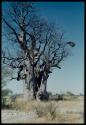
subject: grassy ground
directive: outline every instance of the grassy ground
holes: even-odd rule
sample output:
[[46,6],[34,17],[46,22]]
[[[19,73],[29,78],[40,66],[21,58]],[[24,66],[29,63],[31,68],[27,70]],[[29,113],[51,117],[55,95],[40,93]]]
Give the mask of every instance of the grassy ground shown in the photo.
[[[2,119],[2,123],[13,123],[11,122],[16,123],[83,123],[84,121],[84,106],[83,97],[78,97],[73,99],[73,98],[69,100],[57,101],[50,101],[46,102],[34,101],[25,102],[17,100],[16,101],[12,106],[12,110],[10,110],[8,114],[10,114],[8,118],[6,119],[6,110],[4,111],[2,110]],[[13,110],[14,112],[11,111]],[[13,119],[14,121],[11,120]],[[4,112],[5,112],[4,114],[3,112]],[[4,117],[5,115],[5,119]],[[33,112],[35,113],[32,113]]]

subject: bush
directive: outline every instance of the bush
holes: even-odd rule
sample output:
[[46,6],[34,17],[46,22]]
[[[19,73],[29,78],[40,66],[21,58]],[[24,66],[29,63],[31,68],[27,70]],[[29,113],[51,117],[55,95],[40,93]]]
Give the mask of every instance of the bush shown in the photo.
[[50,102],[47,102],[49,103],[45,103],[43,106],[43,103],[41,103],[37,105],[33,106],[34,110],[35,110],[37,115],[39,116],[37,117],[44,117],[44,115],[47,119],[52,120],[54,120],[56,117],[56,110],[55,106],[52,106],[54,105]]
[[2,100],[1,104],[2,108],[11,108],[12,106],[12,100],[10,96],[4,96],[2,99]]

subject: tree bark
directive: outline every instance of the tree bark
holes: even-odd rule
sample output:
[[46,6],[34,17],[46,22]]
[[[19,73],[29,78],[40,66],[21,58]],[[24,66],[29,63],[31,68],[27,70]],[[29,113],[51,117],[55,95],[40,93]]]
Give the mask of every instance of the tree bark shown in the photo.
[[49,98],[46,87],[47,83],[47,79],[42,80],[44,79],[42,79],[40,85],[41,83],[40,87],[38,87],[35,79],[33,81],[33,75],[31,78],[27,77],[28,78],[24,81],[23,85],[24,91],[23,90],[24,94],[24,99],[25,101],[37,99],[35,100],[48,100],[48,96]]
[[[29,60],[28,60],[24,62],[26,66],[24,69],[24,74],[26,75],[25,79],[23,83],[23,87],[24,99],[26,101],[35,99],[46,100],[48,99],[48,94],[46,89],[47,81],[47,73],[44,72],[46,71],[39,71],[39,75],[37,80],[37,75],[35,70],[34,67],[34,62],[33,60],[33,64],[30,64]],[[26,55],[25,53],[24,55]]]
[[47,92],[46,86],[47,84],[47,76],[45,72],[44,72],[42,77],[41,84],[41,85],[38,92],[37,93],[37,97],[36,95],[37,100],[48,100],[49,96]]

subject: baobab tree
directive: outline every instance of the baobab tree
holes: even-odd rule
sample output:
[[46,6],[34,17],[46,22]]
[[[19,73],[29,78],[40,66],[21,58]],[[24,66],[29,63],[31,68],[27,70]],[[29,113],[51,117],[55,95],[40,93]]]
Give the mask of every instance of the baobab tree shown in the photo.
[[[66,58],[67,58],[70,53],[70,48],[75,46],[75,43],[70,41],[68,42],[63,39],[64,34],[61,32],[59,30],[53,23],[50,23],[46,21],[40,17],[36,15],[34,4],[29,2],[23,2],[17,3],[19,2],[14,2],[10,4],[9,5],[9,10],[7,11],[3,11],[2,18],[2,35],[3,37],[5,33],[5,40],[7,40],[9,44],[7,51],[2,48],[2,59],[3,63],[7,65],[13,69],[17,69],[18,70],[16,78],[10,78],[12,79],[23,80],[24,82],[24,99],[34,98],[37,99],[37,98],[42,100],[44,99],[48,99],[48,95],[46,87],[47,81],[48,78],[50,73],[54,70],[52,69],[57,68],[61,69],[60,63]],[[10,47],[11,43],[16,48],[14,53]],[[2,42],[4,41],[3,39]]]

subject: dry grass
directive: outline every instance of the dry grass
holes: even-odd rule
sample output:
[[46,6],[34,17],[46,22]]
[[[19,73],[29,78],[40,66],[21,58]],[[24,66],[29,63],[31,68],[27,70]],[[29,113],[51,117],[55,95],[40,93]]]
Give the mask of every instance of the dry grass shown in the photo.
[[33,101],[25,102],[17,100],[15,102],[13,105],[14,109],[17,108],[15,109],[23,110],[27,112],[31,111],[35,111],[36,115],[38,116],[32,120],[34,121],[31,120],[23,122],[26,123],[83,123],[84,121],[84,106],[83,99],[81,98],[79,99],[77,99],[58,101],[59,102],[55,101],[42,102],[40,101]]
[[33,101],[29,102],[25,102],[21,100],[17,100],[13,103],[12,108],[14,109],[23,111],[27,111],[27,112],[31,110],[32,110],[33,106],[32,108],[33,105],[31,105],[35,102]]

